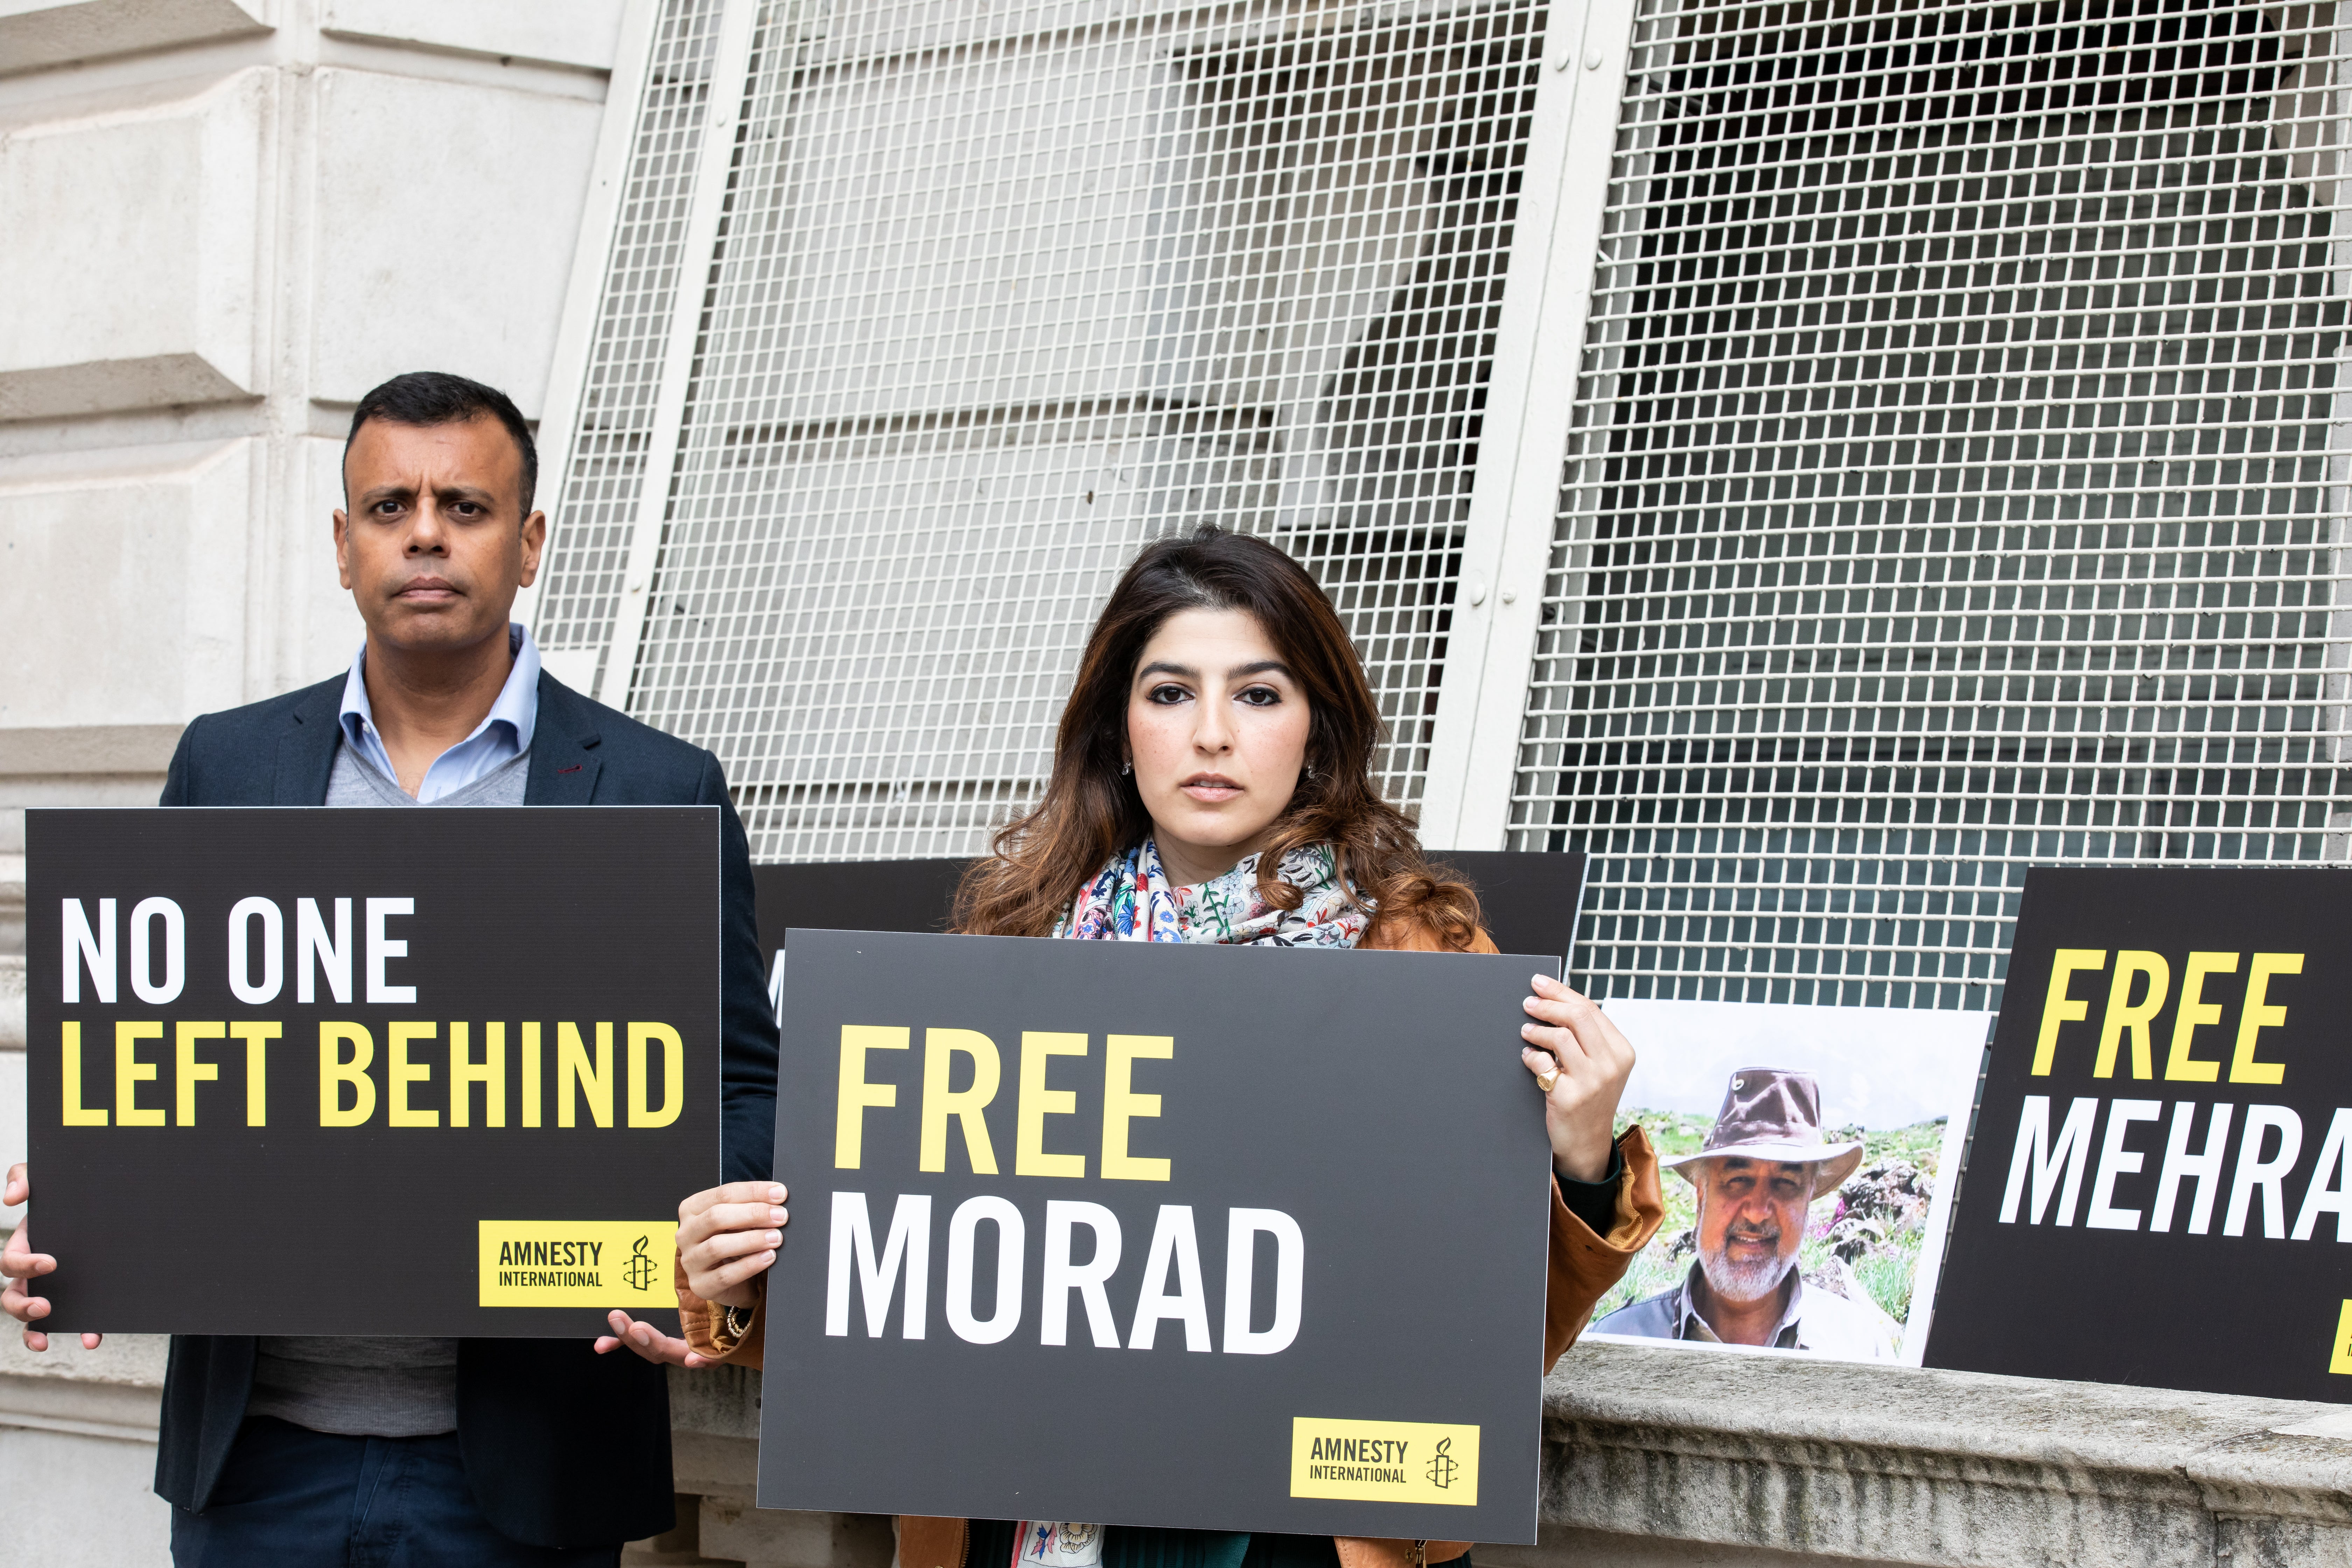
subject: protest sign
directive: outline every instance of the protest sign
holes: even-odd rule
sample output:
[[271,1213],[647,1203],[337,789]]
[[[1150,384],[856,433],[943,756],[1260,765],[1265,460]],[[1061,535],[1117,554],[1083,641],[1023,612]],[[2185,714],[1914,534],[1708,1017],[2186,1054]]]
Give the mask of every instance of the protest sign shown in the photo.
[[1929,1366],[2299,1399],[2352,1399],[2352,1286],[2340,1244],[2352,1241],[2352,1062],[2340,1039],[2352,976],[2326,934],[2352,929],[2352,879],[2317,869],[2034,869],[2027,877],[2000,1013],[1927,1353]]
[[1531,1542],[1535,1534],[1549,1180],[1540,1099],[1517,1055],[1528,977],[1557,962],[1517,957],[793,931],[786,970],[776,1159],[794,1217],[770,1279],[759,1498],[761,1507],[1413,1538]]
[[61,1266],[43,1281],[52,1331],[509,1336],[598,1333],[609,1308],[668,1309],[677,1202],[719,1179],[719,811],[684,806],[447,810],[244,808],[28,812],[29,1103],[36,1237]]

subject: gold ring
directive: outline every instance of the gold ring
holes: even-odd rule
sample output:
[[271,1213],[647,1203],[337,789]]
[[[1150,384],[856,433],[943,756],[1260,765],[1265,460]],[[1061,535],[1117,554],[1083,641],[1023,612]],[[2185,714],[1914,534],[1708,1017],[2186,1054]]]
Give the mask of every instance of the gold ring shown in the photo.
[[1549,1096],[1559,1079],[1560,1073],[1556,1069],[1549,1073],[1538,1073],[1536,1077],[1536,1081],[1540,1090]]

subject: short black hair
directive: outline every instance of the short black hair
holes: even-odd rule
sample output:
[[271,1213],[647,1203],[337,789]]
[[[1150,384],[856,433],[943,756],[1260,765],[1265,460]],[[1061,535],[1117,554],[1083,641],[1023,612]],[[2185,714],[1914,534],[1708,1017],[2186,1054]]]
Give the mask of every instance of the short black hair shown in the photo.
[[536,447],[523,416],[512,400],[500,391],[461,376],[438,372],[415,372],[400,374],[367,392],[356,406],[346,444],[346,454],[362,426],[372,419],[420,427],[470,422],[485,414],[495,415],[514,440],[521,457],[521,514],[526,519],[532,510],[538,471]]

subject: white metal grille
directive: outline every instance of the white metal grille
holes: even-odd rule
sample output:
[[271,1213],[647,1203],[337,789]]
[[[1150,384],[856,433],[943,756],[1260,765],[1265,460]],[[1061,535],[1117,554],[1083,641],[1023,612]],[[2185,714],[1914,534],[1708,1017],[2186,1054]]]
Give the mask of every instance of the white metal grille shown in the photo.
[[663,0],[637,111],[626,176],[577,411],[566,472],[557,477],[550,509],[562,524],[552,531],[545,590],[535,617],[534,637],[543,648],[603,650],[610,641],[635,520],[639,510],[664,361],[679,285],[692,185],[701,160],[722,0]]
[[1509,822],[1516,848],[1587,848],[1594,858],[1577,962],[1601,994],[1980,1007],[1997,1005],[2023,867],[2032,861],[2306,862],[2344,858],[2343,422],[2333,395],[2344,342],[2344,37],[2334,8],[2153,0],[2029,5],[1877,0],[1766,7],[1641,0]]
[[[1384,783],[1402,800],[1418,796],[1430,736],[1540,48],[1541,1],[1256,7],[844,4],[761,7],[668,494],[612,504],[660,533],[634,667],[606,672],[599,694],[720,754],[761,859],[967,854],[1039,784],[1082,637],[1119,569],[1146,538],[1208,521],[1275,537],[1318,574],[1352,628],[1396,731]],[[553,571],[568,637],[605,639],[626,529],[568,512],[558,525],[584,535]]]

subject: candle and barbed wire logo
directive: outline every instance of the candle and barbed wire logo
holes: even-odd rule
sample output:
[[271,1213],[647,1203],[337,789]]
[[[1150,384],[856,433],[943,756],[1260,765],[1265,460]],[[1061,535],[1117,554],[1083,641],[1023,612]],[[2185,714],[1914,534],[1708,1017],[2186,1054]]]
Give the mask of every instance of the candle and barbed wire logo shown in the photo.
[[1451,1488],[1461,1468],[1450,1453],[1452,1438],[1448,1437],[1439,1440],[1426,1473],[1430,1484],[1443,1489]]
[[674,1276],[669,1253],[676,1229],[668,1221],[478,1221],[478,1305],[501,1308],[626,1307],[636,1310],[663,1301]]
[[1480,1430],[1476,1425],[1401,1422],[1360,1418],[1295,1417],[1292,1423],[1291,1497],[1411,1502],[1471,1509],[1478,1506]]
[[660,1269],[657,1261],[646,1254],[650,1237],[641,1235],[635,1239],[631,1256],[625,1262],[622,1270],[625,1282],[636,1291],[643,1292],[649,1290]]

